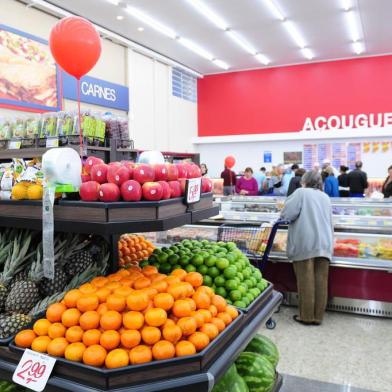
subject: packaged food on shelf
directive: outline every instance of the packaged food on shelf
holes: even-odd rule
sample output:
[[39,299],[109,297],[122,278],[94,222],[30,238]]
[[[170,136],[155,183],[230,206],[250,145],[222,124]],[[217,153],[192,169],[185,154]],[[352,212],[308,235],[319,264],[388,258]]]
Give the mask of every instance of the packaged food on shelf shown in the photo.
[[392,260],[392,240],[386,239],[382,239],[378,241],[377,248],[379,255],[380,258],[385,259]]
[[359,248],[360,242],[359,240],[351,239],[337,239],[336,241],[335,239],[334,251],[334,255],[336,256],[349,257],[358,258],[359,256]]
[[12,121],[9,119],[4,118],[0,119],[0,140],[10,140],[12,136],[12,130],[13,126],[12,125]]
[[39,138],[41,139],[45,139],[49,137],[54,137],[58,136],[57,129],[57,115],[56,113],[48,112],[50,113],[46,113],[42,114],[41,128]]
[[18,139],[22,139],[26,137],[26,131],[25,122],[25,118],[23,117],[17,117],[15,120],[15,122],[13,128],[13,133],[12,137]]

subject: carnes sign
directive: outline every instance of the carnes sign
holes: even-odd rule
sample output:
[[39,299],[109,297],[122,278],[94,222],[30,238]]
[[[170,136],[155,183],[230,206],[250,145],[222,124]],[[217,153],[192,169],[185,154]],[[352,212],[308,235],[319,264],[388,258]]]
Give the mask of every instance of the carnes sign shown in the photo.
[[392,127],[392,112],[386,112],[384,113],[355,114],[343,115],[334,115],[327,117],[323,116],[319,116],[313,119],[310,117],[306,118],[303,126],[302,131],[339,130],[338,129],[367,128]]

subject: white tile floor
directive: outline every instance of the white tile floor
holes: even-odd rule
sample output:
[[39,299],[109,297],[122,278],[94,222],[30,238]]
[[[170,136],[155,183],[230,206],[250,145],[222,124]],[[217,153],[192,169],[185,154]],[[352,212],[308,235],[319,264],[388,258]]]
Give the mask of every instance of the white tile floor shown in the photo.
[[343,391],[350,391],[349,386],[366,389],[377,392],[392,392],[392,320],[332,312],[327,312],[323,326],[303,326],[293,321],[292,316],[297,313],[297,308],[281,307],[280,313],[273,315],[278,324],[274,330],[269,330],[262,328],[261,332],[277,343],[281,356],[278,368],[279,373],[348,386]]

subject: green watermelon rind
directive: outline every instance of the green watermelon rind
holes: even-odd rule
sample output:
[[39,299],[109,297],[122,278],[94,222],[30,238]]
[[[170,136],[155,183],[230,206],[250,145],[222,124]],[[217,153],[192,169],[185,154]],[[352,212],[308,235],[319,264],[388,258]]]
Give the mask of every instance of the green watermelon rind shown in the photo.
[[227,392],[229,389],[231,385],[233,385],[237,378],[238,377],[239,377],[235,364],[233,363],[223,376],[220,379],[218,383],[214,385],[212,392]]
[[236,379],[234,384],[231,387],[229,391],[230,392],[249,392],[248,386],[247,385],[243,378],[239,375],[238,375]]
[[277,365],[279,361],[279,352],[276,345],[267,337],[261,334],[257,334],[248,345],[245,350],[247,352],[254,352],[266,357],[271,363],[276,370]]

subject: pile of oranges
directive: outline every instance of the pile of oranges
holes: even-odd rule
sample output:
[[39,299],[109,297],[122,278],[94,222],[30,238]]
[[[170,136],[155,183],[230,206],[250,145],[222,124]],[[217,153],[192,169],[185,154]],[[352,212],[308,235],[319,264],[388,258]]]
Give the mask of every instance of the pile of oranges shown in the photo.
[[133,265],[137,265],[137,263],[148,258],[153,252],[155,248],[154,245],[143,236],[139,235],[131,234],[123,234],[118,242],[119,262],[120,267],[124,267]]
[[142,269],[137,267],[119,271],[106,277],[100,276],[76,289],[68,291],[61,302],[50,305],[47,309],[45,318],[40,319],[35,322],[32,329],[26,329],[18,333],[15,338],[16,345],[21,347],[97,367],[116,368],[158,360],[191,355],[204,349],[239,315],[237,309],[227,304],[224,298],[215,294],[211,288],[202,285],[203,277],[197,272],[188,273],[181,269],[174,270],[170,275],[160,274],[155,266],[147,266]]

